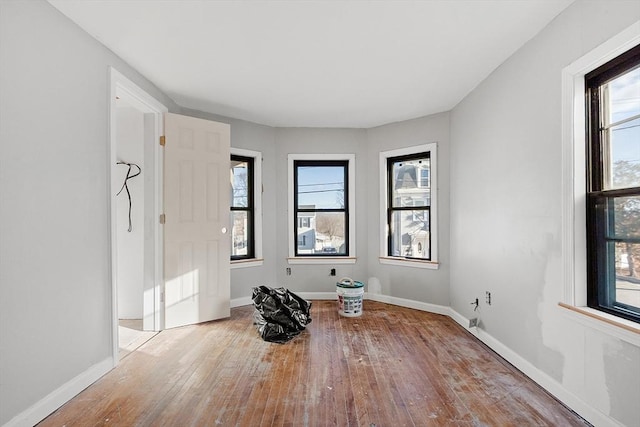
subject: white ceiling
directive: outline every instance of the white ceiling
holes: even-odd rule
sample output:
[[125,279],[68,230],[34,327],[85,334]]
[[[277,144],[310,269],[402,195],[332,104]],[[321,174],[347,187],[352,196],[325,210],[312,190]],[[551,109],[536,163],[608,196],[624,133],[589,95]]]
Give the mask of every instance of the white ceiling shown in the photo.
[[182,106],[278,127],[348,127],[365,128],[450,110],[506,59],[575,0],[310,1],[48,0],[53,5],[136,69]]

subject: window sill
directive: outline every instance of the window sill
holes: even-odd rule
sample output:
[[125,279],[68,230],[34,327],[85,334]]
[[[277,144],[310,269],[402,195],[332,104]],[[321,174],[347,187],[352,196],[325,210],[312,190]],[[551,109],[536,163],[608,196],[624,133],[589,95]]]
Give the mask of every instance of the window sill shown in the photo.
[[254,267],[263,265],[264,259],[260,258],[253,258],[255,259],[237,260],[230,261],[230,269],[234,269]]
[[338,264],[355,264],[358,258],[354,257],[326,257],[293,257],[287,258],[288,264],[325,264],[329,265]]
[[558,306],[564,309],[564,313],[573,319],[584,325],[600,331],[625,341],[640,348],[640,324],[624,319],[587,307],[579,307],[560,302]]
[[396,257],[379,257],[380,264],[395,265],[426,269],[439,269],[439,262],[416,260],[412,259],[408,259]]

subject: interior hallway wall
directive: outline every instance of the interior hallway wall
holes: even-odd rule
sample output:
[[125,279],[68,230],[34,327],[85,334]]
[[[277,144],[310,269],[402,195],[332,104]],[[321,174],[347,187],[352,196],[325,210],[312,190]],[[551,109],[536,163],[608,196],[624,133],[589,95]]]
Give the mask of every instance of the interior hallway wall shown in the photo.
[[[577,0],[543,30],[497,69],[451,112],[451,307],[468,318],[480,316],[481,329],[583,401],[585,405],[627,426],[640,426],[640,348],[627,342],[586,326],[565,315],[557,305],[563,299],[562,240],[562,148],[561,73],[563,68],[640,19],[640,3],[636,1],[607,1]],[[469,303],[476,297],[480,299],[481,309],[475,313]],[[492,292],[492,305],[485,304],[485,291]]]
[[[129,172],[128,166],[119,164],[116,168],[116,182],[121,192],[116,198],[117,278],[118,315],[120,319],[143,319],[144,249],[144,209],[146,168],[144,162],[144,114],[133,107],[127,106],[119,106],[116,110],[117,131],[116,138],[116,160],[136,164],[143,170],[141,174],[127,181],[127,186],[131,199],[131,210],[127,190],[121,187]],[[135,174],[138,170],[133,166],[130,174]],[[131,229],[129,232],[129,215],[131,219]]]
[[44,1],[0,1],[0,380],[0,426],[6,423],[65,384],[96,366],[108,365],[112,357],[111,316],[110,242],[108,197],[109,139],[109,66],[113,66],[173,111],[179,110],[177,105],[105,47]]

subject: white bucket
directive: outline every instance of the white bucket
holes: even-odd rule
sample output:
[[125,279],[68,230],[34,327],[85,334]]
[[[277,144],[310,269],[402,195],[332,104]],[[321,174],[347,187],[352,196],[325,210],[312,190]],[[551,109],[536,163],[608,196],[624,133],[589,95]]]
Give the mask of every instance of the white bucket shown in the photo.
[[343,316],[348,317],[357,317],[362,314],[363,306],[364,285],[360,282],[354,281],[348,278],[345,278],[340,280],[337,284],[336,290],[338,298],[338,313]]

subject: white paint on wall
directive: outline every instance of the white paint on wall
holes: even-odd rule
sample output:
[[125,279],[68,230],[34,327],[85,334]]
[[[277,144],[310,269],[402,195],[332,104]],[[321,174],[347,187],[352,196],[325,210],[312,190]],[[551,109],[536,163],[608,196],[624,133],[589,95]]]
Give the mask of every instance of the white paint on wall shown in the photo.
[[[127,186],[131,199],[131,211],[127,190],[122,188],[129,169],[127,165],[117,165],[113,179],[115,179],[115,188],[122,189],[116,200],[117,287],[118,303],[118,318],[123,319],[143,319],[143,297],[145,246],[145,180],[147,175],[144,160],[144,114],[121,99],[118,106],[116,116],[116,158],[120,162],[137,164],[142,170],[141,174],[127,181]],[[129,212],[131,216],[131,231],[129,231]],[[136,173],[137,169],[132,167],[130,174]]]
[[[633,365],[637,360],[638,347],[600,330],[595,329],[564,314],[557,304],[565,299],[563,258],[562,161],[562,69],[640,19],[640,8],[637,1],[576,1],[541,32],[499,67],[451,112],[451,271],[450,292],[452,309],[467,317],[471,317],[470,300],[480,296],[479,314],[483,330],[510,351],[561,386],[554,389],[598,425],[640,425],[640,406],[628,403],[628,396],[637,395],[640,390],[640,364]],[[482,304],[484,291],[492,291],[492,306]]]
[[58,397],[74,395],[107,371],[113,362],[109,214],[109,98],[109,66],[116,67],[148,92],[175,111],[179,111],[179,107],[115,55],[44,1],[0,1],[0,219],[0,426],[15,418],[31,420],[20,425],[33,425],[37,416],[43,417],[65,401]]

